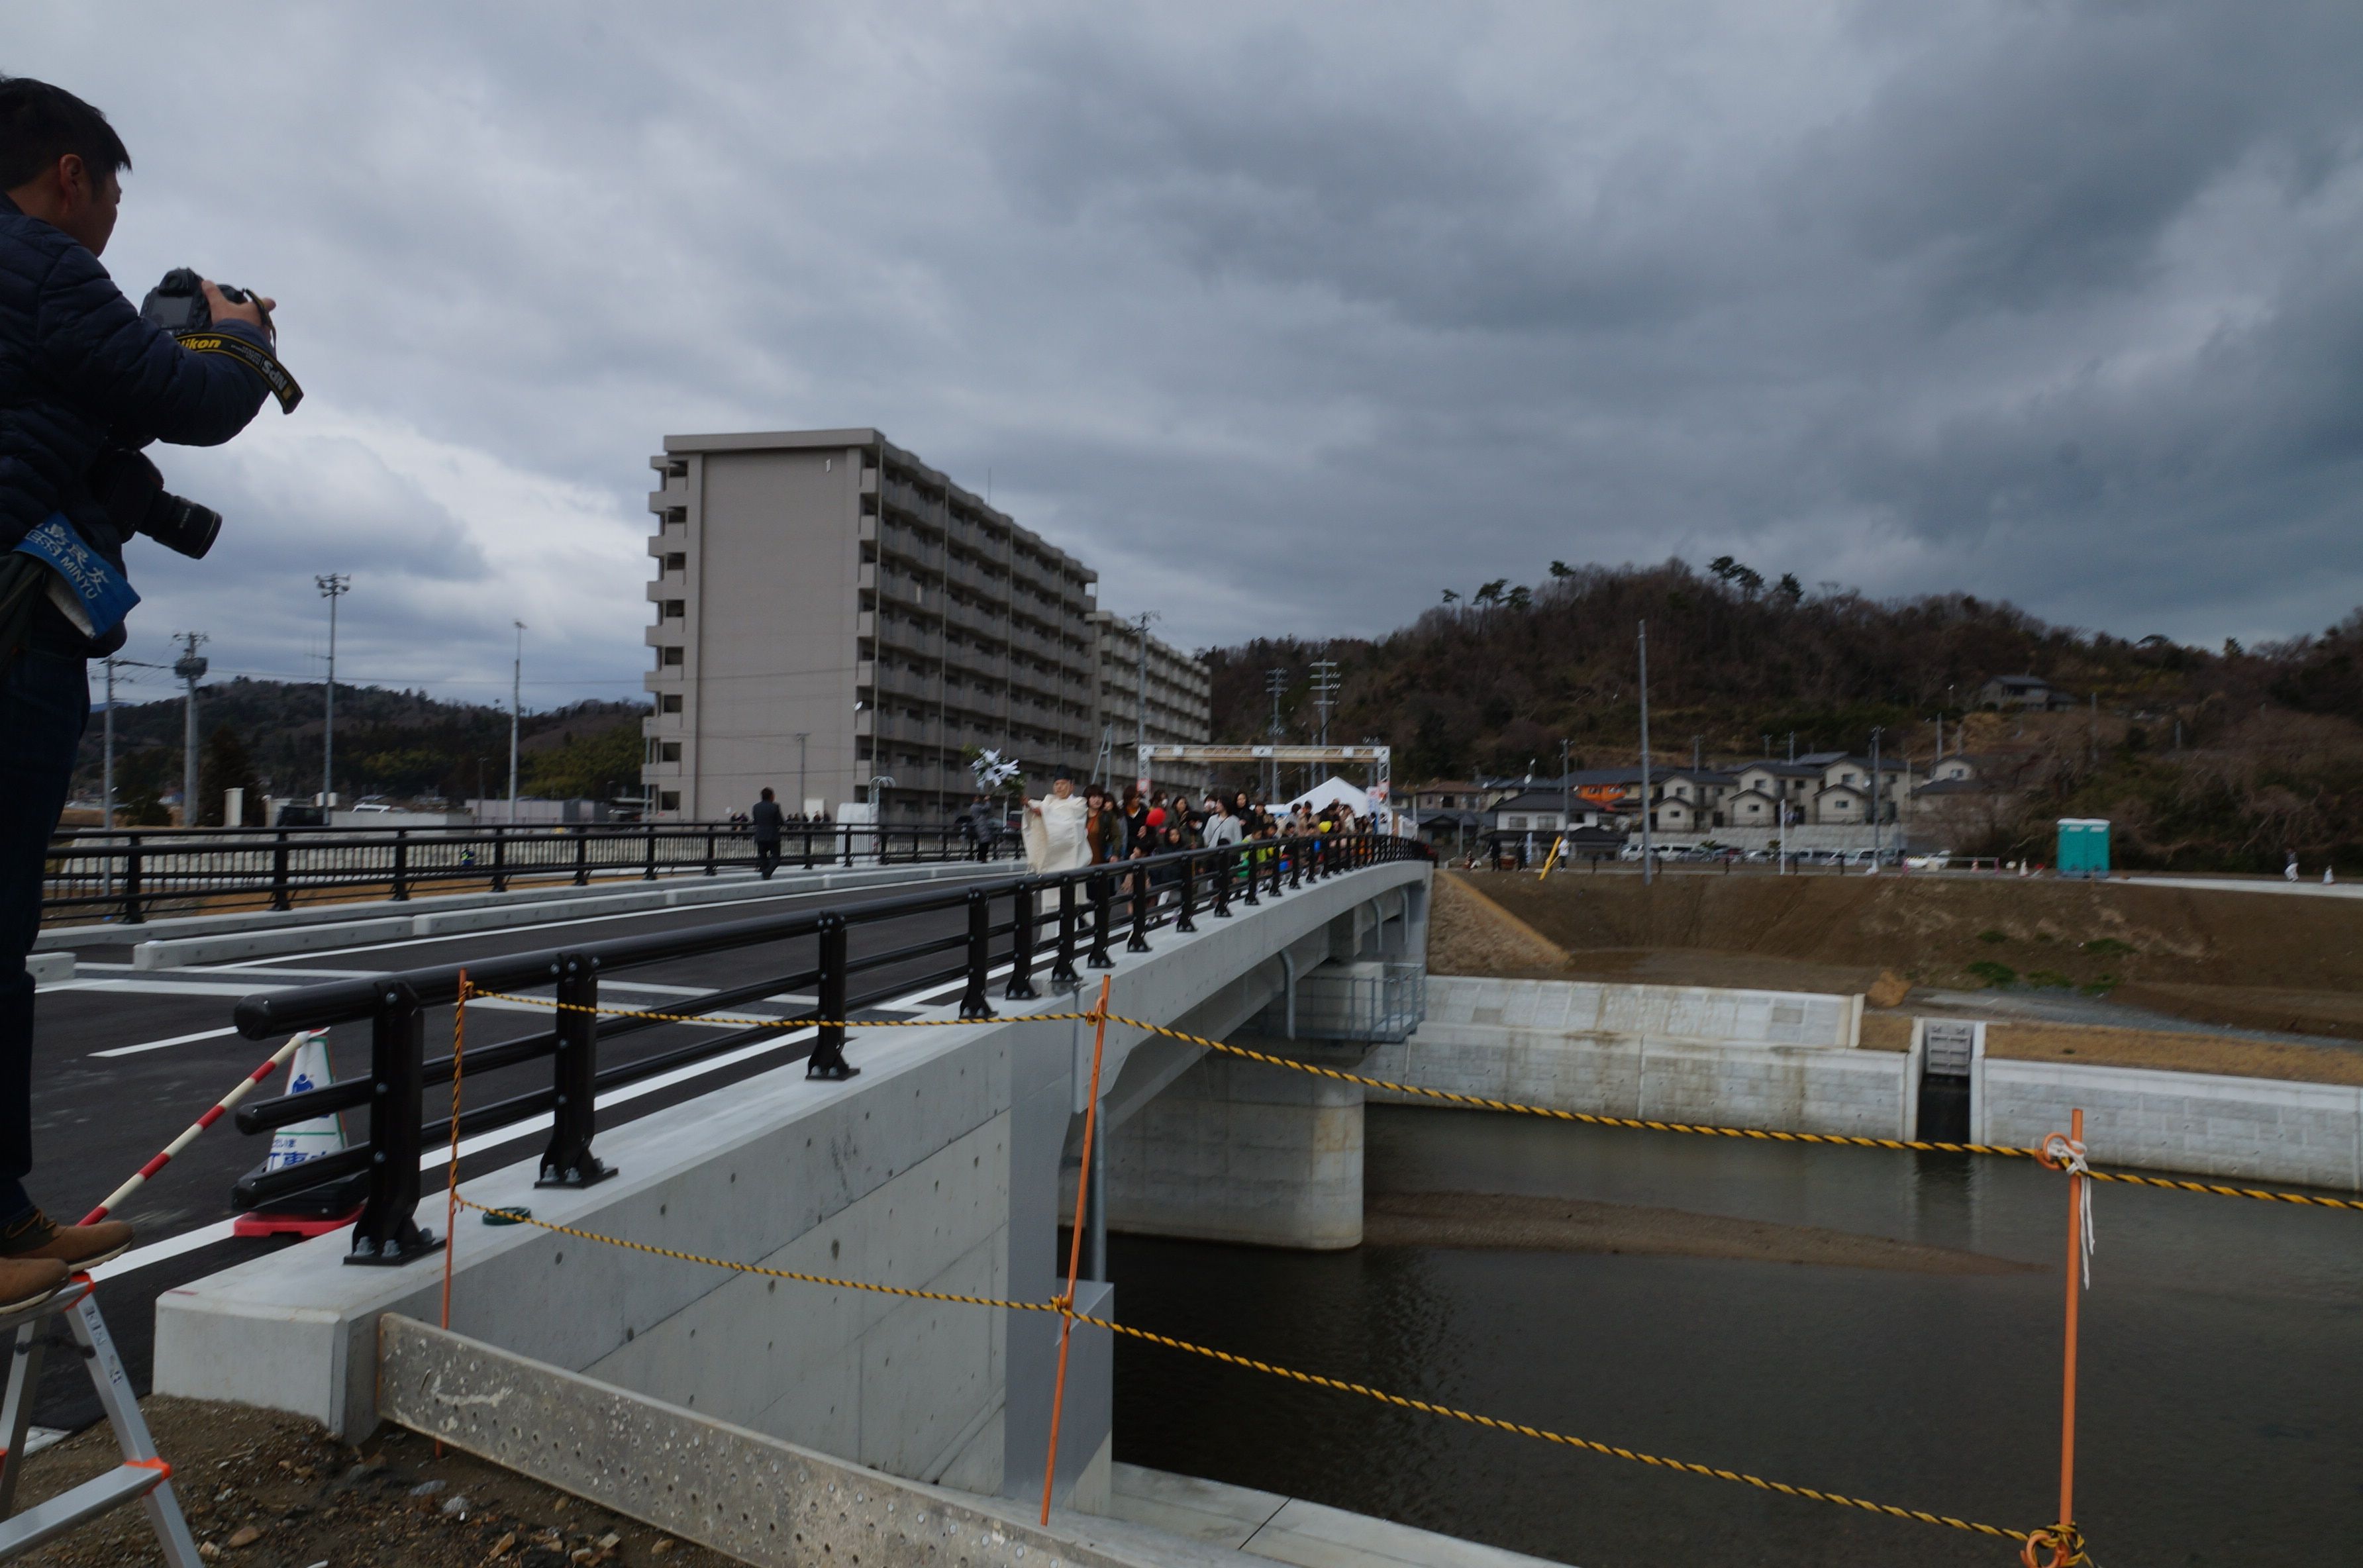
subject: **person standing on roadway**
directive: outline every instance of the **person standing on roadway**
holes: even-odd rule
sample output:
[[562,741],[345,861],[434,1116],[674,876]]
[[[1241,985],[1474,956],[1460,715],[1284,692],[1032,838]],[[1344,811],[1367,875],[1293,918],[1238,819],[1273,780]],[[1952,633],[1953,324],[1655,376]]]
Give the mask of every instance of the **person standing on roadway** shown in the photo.
[[[133,1238],[128,1223],[61,1227],[42,1213],[22,1186],[30,1170],[34,986],[24,966],[39,927],[48,842],[61,816],[89,708],[86,661],[123,646],[122,619],[137,598],[126,580],[123,546],[158,492],[141,488],[138,448],[156,439],[188,445],[220,445],[246,427],[269,393],[260,370],[226,352],[198,352],[142,317],[97,261],[115,228],[128,152],[101,112],[69,93],[39,81],[0,77],[0,580],[13,591],[0,597],[0,1309],[45,1297],[80,1270],[123,1253]],[[232,304],[212,282],[204,282],[212,336],[268,358],[267,298]]]
[[780,862],[782,829],[784,818],[782,809],[776,802],[773,790],[767,787],[760,791],[760,798],[750,810],[749,820],[759,874],[762,879],[770,879]]

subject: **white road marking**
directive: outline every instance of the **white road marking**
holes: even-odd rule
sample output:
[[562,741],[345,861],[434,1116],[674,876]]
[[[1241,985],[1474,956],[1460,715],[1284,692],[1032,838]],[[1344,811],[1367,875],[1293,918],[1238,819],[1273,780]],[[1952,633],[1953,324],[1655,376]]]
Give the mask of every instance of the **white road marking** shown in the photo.
[[112,1058],[130,1055],[182,1044],[232,1035],[238,1032],[236,1027],[223,1027],[89,1054],[95,1058]]

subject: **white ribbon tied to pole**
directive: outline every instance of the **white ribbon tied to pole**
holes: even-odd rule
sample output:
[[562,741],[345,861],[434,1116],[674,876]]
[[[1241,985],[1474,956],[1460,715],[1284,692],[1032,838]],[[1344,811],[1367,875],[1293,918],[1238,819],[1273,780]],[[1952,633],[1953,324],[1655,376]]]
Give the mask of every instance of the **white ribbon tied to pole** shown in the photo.
[[2043,1147],[2044,1154],[2072,1176],[2080,1178],[2080,1245],[2083,1288],[2089,1290],[2091,1283],[2091,1267],[2095,1241],[2091,1205],[2093,1187],[2084,1144],[2062,1133],[2053,1132],[2047,1136]]

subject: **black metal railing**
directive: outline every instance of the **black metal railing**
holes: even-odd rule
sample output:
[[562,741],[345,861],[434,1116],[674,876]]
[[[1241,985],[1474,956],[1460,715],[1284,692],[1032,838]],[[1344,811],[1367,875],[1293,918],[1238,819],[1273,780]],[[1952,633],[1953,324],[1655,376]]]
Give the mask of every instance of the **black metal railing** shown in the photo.
[[[376,889],[396,902],[440,888],[586,885],[594,878],[677,875],[759,866],[759,851],[744,823],[662,823],[372,829],[329,828],[67,831],[52,839],[45,871],[44,920],[107,919],[132,924],[170,913],[264,908],[281,910]],[[1009,858],[1021,852],[1014,835],[983,842],[953,827],[792,823],[783,828],[777,864],[793,867]]]
[[[456,1134],[464,1137],[547,1113],[554,1121],[540,1164],[540,1186],[585,1187],[614,1174],[593,1151],[601,1093],[801,1028],[813,1028],[806,1076],[839,1079],[860,1071],[845,1058],[846,1021],[888,999],[960,985],[960,1017],[992,1018],[990,981],[1004,965],[1004,1000],[1036,999],[1037,964],[1054,991],[1082,984],[1077,964],[1105,969],[1119,922],[1128,952],[1148,952],[1148,934],[1164,926],[1182,933],[1333,876],[1384,863],[1433,858],[1418,841],[1381,834],[1256,841],[949,889],[928,889],[838,910],[795,911],[249,996],[234,1010],[239,1031],[258,1039],[366,1020],[372,1038],[370,1074],[239,1109],[237,1125],[250,1135],[366,1107],[367,1142],[280,1171],[257,1170],[237,1183],[233,1200],[241,1210],[341,1181],[356,1185],[361,1207],[348,1262],[397,1264],[441,1245],[416,1223],[422,1153],[455,1138],[451,1119],[425,1120],[427,1092],[455,1083],[454,1057],[425,1055],[427,1010],[456,1001],[463,967],[472,992],[554,988],[551,1027],[463,1052],[468,1077],[549,1058],[549,1086],[460,1111]],[[794,944],[786,967],[664,1006],[673,1017],[707,1017],[788,993],[815,997],[809,1011],[751,1024],[705,1024],[712,1036],[603,1066],[602,1048],[668,1021],[600,1014],[600,978],[628,968],[776,944]],[[848,937],[856,927],[882,936],[856,955]]]

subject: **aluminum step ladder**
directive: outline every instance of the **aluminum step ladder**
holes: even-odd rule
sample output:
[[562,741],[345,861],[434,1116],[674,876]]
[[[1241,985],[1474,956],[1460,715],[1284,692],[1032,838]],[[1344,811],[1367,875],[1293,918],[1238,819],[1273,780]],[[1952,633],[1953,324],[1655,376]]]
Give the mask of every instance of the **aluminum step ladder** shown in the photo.
[[[15,1341],[0,1420],[6,1446],[0,1453],[0,1562],[7,1562],[123,1504],[136,1500],[144,1507],[170,1568],[205,1568],[171,1485],[172,1467],[158,1454],[122,1364],[98,1309],[91,1277],[78,1274],[54,1297],[0,1318],[0,1330],[15,1328]],[[63,1318],[124,1455],[119,1466],[19,1513],[15,1501],[42,1364],[58,1318]]]

